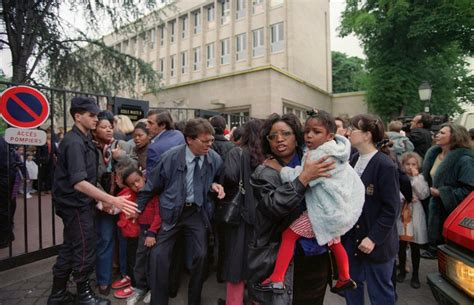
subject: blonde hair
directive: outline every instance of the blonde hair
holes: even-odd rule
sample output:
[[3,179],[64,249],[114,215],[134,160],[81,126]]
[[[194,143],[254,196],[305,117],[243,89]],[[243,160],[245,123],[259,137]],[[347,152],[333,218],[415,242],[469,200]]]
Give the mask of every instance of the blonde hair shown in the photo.
[[124,134],[128,134],[134,131],[134,126],[132,122],[128,116],[124,115],[117,115],[113,118],[115,118],[115,125],[116,129]]
[[388,125],[388,131],[400,132],[403,126],[403,124],[402,122],[398,120],[393,120],[395,121],[391,121]]
[[418,169],[421,169],[422,165],[422,158],[418,153],[414,152],[404,152],[401,157],[401,161],[402,165],[410,159],[414,158],[417,162],[418,166]]

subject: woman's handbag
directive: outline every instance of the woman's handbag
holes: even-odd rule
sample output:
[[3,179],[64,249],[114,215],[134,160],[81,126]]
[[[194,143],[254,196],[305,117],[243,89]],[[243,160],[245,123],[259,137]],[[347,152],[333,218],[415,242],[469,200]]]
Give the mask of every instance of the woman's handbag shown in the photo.
[[238,190],[235,195],[230,198],[225,197],[221,200],[219,200],[216,206],[215,219],[217,223],[225,225],[234,226],[238,226],[241,221],[241,213],[242,205],[245,195],[245,190],[243,184],[243,165],[242,150],[240,150],[240,169],[239,186]]

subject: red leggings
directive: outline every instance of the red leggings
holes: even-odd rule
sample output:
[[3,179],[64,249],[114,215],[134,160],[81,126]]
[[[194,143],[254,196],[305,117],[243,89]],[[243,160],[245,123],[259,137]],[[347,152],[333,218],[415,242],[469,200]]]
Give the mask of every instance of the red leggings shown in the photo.
[[[277,255],[275,267],[273,272],[265,282],[283,282],[285,274],[294,254],[295,242],[301,237],[288,227],[282,234],[282,241]],[[349,271],[349,265],[347,253],[341,243],[334,243],[328,248],[333,252],[338,269],[338,282],[342,281],[346,281],[350,278]]]

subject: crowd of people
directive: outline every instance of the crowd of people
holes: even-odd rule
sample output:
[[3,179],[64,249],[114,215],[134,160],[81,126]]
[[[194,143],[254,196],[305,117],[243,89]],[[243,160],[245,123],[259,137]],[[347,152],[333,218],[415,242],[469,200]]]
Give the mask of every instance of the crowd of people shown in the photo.
[[[49,182],[57,214],[64,222],[64,241],[53,269],[54,281],[48,304],[111,304],[104,296],[112,294],[132,305],[141,301],[157,305],[166,305],[176,295],[182,270],[189,271],[188,305],[200,305],[203,283],[214,270],[218,281],[226,283],[226,299],[215,300],[218,305],[269,304],[278,305],[323,304],[327,288],[345,298],[347,304],[364,304],[365,288],[371,304],[396,304],[396,282],[403,282],[411,272],[410,286],[417,290],[421,285],[418,273],[421,258],[436,259],[436,246],[443,242],[441,234],[444,220],[474,188],[474,154],[467,129],[447,122],[432,136],[429,114],[421,113],[414,116],[409,133],[403,133],[401,121],[390,121],[387,133],[384,122],[377,116],[364,114],[345,119],[314,108],[303,123],[293,114],[273,114],[264,120],[253,119],[229,133],[224,117],[196,118],[181,123],[178,130],[169,112],[151,110],[145,119],[133,125],[126,116],[118,117],[107,111],[100,111],[94,98],[74,97],[71,102],[70,112],[75,125],[57,141],[58,145],[45,145],[44,155],[55,156],[40,162],[54,168],[53,181]],[[66,287],[71,275],[77,287],[77,294],[72,294]],[[118,266],[118,278],[114,273],[114,260]],[[97,288],[93,289],[90,278],[95,278]],[[407,262],[407,253],[411,254],[411,267]]]

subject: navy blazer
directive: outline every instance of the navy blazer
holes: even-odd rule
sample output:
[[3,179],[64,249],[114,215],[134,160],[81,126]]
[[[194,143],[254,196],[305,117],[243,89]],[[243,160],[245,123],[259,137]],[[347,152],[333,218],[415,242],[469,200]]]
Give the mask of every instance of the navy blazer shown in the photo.
[[[159,194],[159,207],[162,224],[161,228],[165,231],[172,229],[177,223],[185,204],[187,192],[186,187],[186,143],[173,148],[164,153],[152,173],[148,175],[148,179],[144,188],[137,194],[138,210],[143,211],[147,202],[152,199],[155,194]],[[216,152],[211,149],[205,157],[201,170],[201,175],[205,194],[210,191],[211,185],[216,179],[222,164],[222,159]],[[213,210],[212,203],[207,200],[207,196],[203,196],[205,201],[201,210],[206,224],[209,225]]]
[[[398,252],[399,238],[397,230],[396,221],[399,216],[400,208],[400,195],[399,178],[397,168],[393,161],[388,156],[378,151],[369,162],[361,177],[361,179],[366,189],[365,200],[362,213],[356,224],[343,238],[344,245],[349,255],[353,255],[361,259],[365,259],[374,262],[382,263],[394,258]],[[375,244],[374,250],[369,254],[365,254],[356,248],[365,237],[369,237]],[[354,159],[351,165],[355,165]]]
[[176,130],[165,130],[154,142],[149,144],[147,150],[147,154],[146,167],[147,175],[151,174],[154,168],[158,163],[162,155],[171,148],[183,144],[185,144],[185,140],[183,135],[180,131]]

